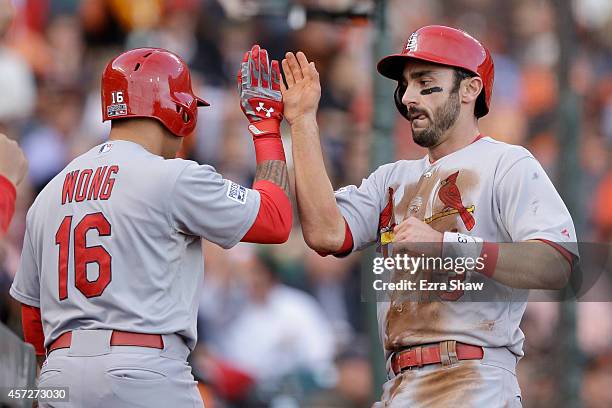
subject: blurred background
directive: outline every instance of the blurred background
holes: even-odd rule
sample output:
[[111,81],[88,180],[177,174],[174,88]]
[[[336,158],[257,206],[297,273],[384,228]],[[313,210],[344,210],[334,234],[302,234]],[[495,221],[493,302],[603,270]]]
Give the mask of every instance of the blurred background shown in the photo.
[[[483,133],[503,141],[524,145],[538,158],[568,203],[582,241],[609,243],[612,233],[612,2],[606,0],[171,0],[0,0],[0,131],[20,142],[29,161],[29,177],[19,188],[16,214],[8,234],[0,242],[0,321],[21,336],[20,308],[7,294],[19,262],[27,210],[43,186],[73,158],[105,140],[110,125],[101,123],[99,84],[102,69],[111,57],[130,47],[153,46],[166,48],[184,57],[193,71],[196,92],[213,105],[200,111],[197,131],[185,141],[184,157],[212,165],[227,178],[249,186],[255,171],[254,150],[239,103],[234,79],[244,52],[256,42],[268,50],[279,61],[286,50],[303,50],[317,65],[323,83],[319,123],[327,167],[335,188],[360,182],[375,165],[400,159],[422,157],[426,152],[412,142],[409,124],[396,113],[392,97],[395,84],[375,74],[375,63],[381,54],[399,51],[411,32],[426,24],[443,24],[465,29],[492,51],[496,73],[491,112],[480,121]],[[297,221],[288,244],[271,247],[241,244],[228,252],[205,242],[206,283],[199,314],[199,342],[191,361],[209,407],[367,407],[381,393],[383,355],[370,303],[361,301],[361,267],[369,264],[368,252],[341,259],[320,257],[304,245]],[[608,303],[580,303],[569,305],[530,303],[522,323],[527,339],[518,372],[525,407],[612,407],[612,306]],[[285,148],[289,153],[291,139],[285,138]]]

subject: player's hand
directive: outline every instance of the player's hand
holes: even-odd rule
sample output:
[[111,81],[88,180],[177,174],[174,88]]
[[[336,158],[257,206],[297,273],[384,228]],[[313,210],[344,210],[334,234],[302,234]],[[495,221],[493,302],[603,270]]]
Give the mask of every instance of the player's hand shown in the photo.
[[9,29],[11,24],[15,17],[16,12],[11,0],[0,0],[0,39],[4,36]]
[[302,117],[312,116],[316,115],[321,94],[321,88],[319,78],[319,74],[315,67],[314,62],[309,62],[303,52],[298,52],[295,54],[288,52],[285,59],[282,60],[282,66],[287,85],[281,84],[281,89],[285,106],[285,117],[291,126]]
[[23,152],[16,141],[10,139],[5,135],[0,133],[0,174],[4,176],[16,186],[22,181],[27,171],[28,164]]
[[270,136],[280,137],[280,123],[283,118],[283,105],[280,85],[281,79],[278,61],[274,60],[270,63],[267,51],[255,44],[250,51],[246,52],[238,74],[238,85],[242,110],[250,122],[249,129],[253,137]]
[[443,234],[433,229],[429,225],[415,217],[410,216],[395,227],[393,231],[394,235],[393,240],[393,248],[394,252],[408,252],[415,255],[422,255],[434,257],[441,256],[443,239]]

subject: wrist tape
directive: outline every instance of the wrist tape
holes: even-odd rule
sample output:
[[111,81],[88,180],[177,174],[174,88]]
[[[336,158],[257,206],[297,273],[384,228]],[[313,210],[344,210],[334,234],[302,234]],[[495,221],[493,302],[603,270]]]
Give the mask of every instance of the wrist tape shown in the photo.
[[482,258],[482,264],[484,264],[484,268],[475,268],[474,271],[478,272],[488,277],[492,277],[497,263],[499,248],[497,243],[484,242],[482,238],[454,232],[445,232],[443,237],[442,254],[443,259],[449,257],[454,259],[461,258],[477,260],[477,258]]

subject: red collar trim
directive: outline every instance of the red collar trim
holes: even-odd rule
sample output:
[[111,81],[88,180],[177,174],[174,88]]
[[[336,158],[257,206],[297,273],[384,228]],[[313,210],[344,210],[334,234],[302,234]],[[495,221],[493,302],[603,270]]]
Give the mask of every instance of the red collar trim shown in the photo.
[[483,134],[479,134],[470,144],[474,143],[479,140],[485,137]]

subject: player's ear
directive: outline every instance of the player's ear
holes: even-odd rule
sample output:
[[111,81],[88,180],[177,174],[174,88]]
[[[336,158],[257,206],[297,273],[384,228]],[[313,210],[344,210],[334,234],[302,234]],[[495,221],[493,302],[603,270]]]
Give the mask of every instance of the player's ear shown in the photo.
[[475,102],[481,92],[483,88],[483,83],[481,78],[477,76],[472,76],[474,77],[467,78],[463,80],[459,89],[461,99],[464,103],[468,103]]

